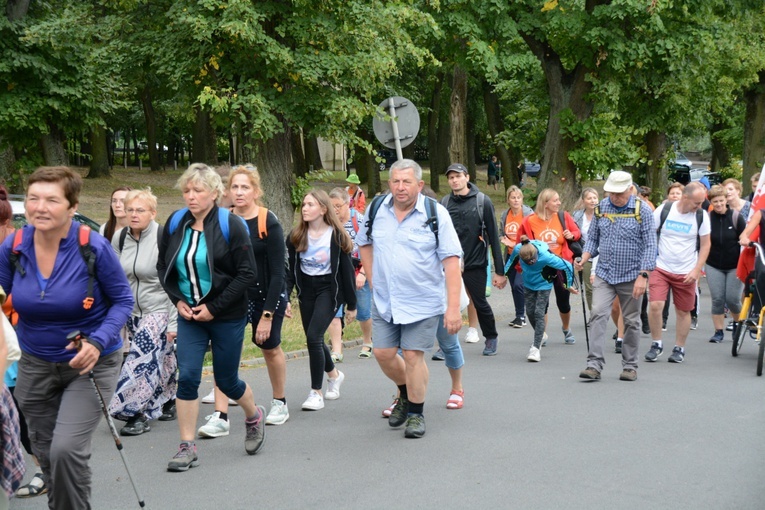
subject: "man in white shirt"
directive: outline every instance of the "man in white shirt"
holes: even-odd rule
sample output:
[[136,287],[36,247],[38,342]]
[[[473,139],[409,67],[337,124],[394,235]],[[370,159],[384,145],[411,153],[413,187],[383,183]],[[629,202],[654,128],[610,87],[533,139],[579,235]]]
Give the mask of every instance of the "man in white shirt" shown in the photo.
[[675,346],[667,361],[675,363],[682,363],[685,355],[685,343],[690,329],[691,319],[690,312],[694,309],[697,284],[711,247],[710,232],[710,220],[707,212],[701,208],[706,196],[706,189],[701,183],[691,182],[684,189],[681,199],[676,202],[665,202],[654,211],[654,220],[657,226],[658,240],[658,254],[655,270],[650,274],[649,283],[650,292],[649,297],[650,307],[649,316],[652,338],[651,348],[645,356],[646,361],[654,362],[663,353],[662,334],[662,311],[670,288],[673,295],[677,317]]

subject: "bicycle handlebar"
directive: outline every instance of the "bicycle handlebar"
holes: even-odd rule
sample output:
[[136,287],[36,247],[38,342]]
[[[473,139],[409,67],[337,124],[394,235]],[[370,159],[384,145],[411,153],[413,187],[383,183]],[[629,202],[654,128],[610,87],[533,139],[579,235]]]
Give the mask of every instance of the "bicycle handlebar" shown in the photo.
[[761,263],[765,266],[765,255],[762,248],[759,243],[751,242],[750,242],[748,246],[750,247],[754,247],[758,257],[759,257]]

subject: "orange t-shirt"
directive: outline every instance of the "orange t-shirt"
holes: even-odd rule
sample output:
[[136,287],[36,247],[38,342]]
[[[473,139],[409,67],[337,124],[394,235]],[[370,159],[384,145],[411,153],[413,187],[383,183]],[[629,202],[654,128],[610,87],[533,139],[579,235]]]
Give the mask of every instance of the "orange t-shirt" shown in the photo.
[[[506,237],[514,243],[518,243],[517,234],[523,221],[523,209],[521,209],[517,215],[513,215],[512,210],[508,210],[503,230]],[[508,255],[512,251],[513,247],[506,247]]]
[[562,249],[563,245],[566,241],[563,235],[563,227],[560,222],[557,214],[547,221],[543,220],[536,214],[532,214],[526,218],[527,223],[531,230],[532,236],[527,234],[530,239],[533,238],[547,243],[551,252],[558,256],[562,256]]

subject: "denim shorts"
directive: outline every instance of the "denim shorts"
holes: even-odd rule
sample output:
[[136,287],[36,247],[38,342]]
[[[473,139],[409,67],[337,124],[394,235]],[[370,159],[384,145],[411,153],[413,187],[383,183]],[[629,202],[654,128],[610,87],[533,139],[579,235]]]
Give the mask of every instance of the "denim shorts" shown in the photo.
[[[361,289],[356,289],[357,307],[357,313],[356,320],[359,322],[363,322],[371,318],[371,302],[372,294],[367,281]],[[345,305],[341,305],[336,313],[335,318],[343,318],[345,309]]]

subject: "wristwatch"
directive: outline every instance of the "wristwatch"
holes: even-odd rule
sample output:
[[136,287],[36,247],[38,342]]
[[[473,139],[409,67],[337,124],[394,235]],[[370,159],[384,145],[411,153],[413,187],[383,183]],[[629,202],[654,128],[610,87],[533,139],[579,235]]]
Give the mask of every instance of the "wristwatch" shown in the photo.
[[641,272],[640,275],[641,276],[644,278],[648,279],[649,278],[649,274],[648,273],[644,271],[645,272]]
[[273,318],[273,312],[269,311],[264,311],[262,314],[262,319],[268,320],[272,320]]

